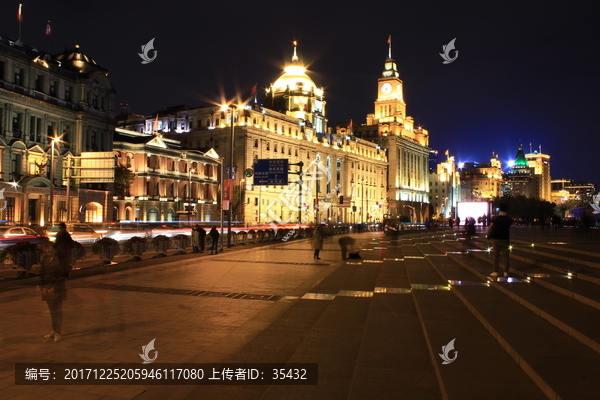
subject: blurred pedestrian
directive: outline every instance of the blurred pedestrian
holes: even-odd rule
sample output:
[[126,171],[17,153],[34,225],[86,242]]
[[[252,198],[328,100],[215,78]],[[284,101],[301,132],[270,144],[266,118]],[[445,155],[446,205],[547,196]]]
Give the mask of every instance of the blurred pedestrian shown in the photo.
[[466,227],[465,226],[466,240],[469,245],[471,242],[472,237],[474,236],[476,232],[475,219],[472,217],[468,217],[465,219],[465,223]]
[[200,225],[196,225],[198,234],[198,241],[199,251],[200,253],[204,253],[205,249],[206,235],[207,235],[205,230]]
[[219,253],[218,252],[218,243],[220,234],[219,233],[215,226],[214,225],[209,233],[211,237],[211,255]]
[[313,234],[313,239],[312,244],[314,251],[314,259],[320,259],[319,255],[320,251],[323,247],[323,236],[322,227],[323,226],[319,225],[315,228],[315,230]]
[[494,278],[498,276],[499,263],[500,253],[503,253],[504,265],[504,276],[509,277],[509,266],[510,260],[509,256],[510,246],[510,228],[512,224],[512,220],[507,213],[508,208],[506,204],[503,203],[499,205],[500,214],[495,218],[490,226],[487,238],[492,240],[493,246],[493,271],[490,276]]
[[348,257],[348,251],[352,251],[354,246],[355,241],[356,240],[349,236],[344,236],[340,238],[338,242],[340,246],[342,255],[342,260],[346,260]]
[[59,230],[55,237],[55,247],[57,252],[58,258],[59,263],[61,264],[61,268],[67,272],[67,273],[71,271],[72,267],[71,260],[72,262],[72,257],[71,250],[75,247],[75,242],[67,230],[67,225],[62,221],[59,225]]
[[61,341],[63,319],[62,304],[67,298],[67,293],[66,280],[69,275],[69,264],[61,263],[57,255],[57,250],[50,244],[45,244],[41,246],[40,269],[40,283],[38,287],[41,292],[41,297],[42,301],[46,301],[50,313],[52,324],[52,331],[44,336],[45,340],[52,340],[55,342]]
[[202,253],[204,252],[206,232],[204,230],[201,226],[197,224],[192,230],[192,248],[194,253],[198,253],[198,252]]

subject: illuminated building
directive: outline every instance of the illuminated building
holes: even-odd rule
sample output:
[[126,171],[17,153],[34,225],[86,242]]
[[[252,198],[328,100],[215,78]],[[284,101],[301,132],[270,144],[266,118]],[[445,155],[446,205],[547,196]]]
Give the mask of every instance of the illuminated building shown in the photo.
[[447,155],[447,160],[437,164],[436,170],[430,171],[429,180],[429,200],[431,213],[431,217],[435,218],[439,216],[448,217],[454,217],[456,209],[457,202],[461,201],[460,194],[461,183],[460,172],[457,170],[454,156]]
[[[112,177],[83,182],[79,174],[79,168],[65,168],[69,158],[74,167],[81,167],[79,157],[84,153],[91,157],[110,155],[112,151],[112,134],[114,130],[114,90],[108,78],[108,71],[100,66],[97,62],[82,52],[78,45],[57,55],[45,54],[26,44],[20,44],[0,34],[0,189],[4,189],[4,208],[1,214],[1,219],[17,221],[24,224],[44,225],[50,220],[59,221],[102,222],[112,220]],[[67,201],[67,170],[72,176]],[[54,144],[54,155],[51,154],[53,138],[60,138]]]
[[391,57],[391,47],[388,57],[384,64],[384,70],[377,83],[378,95],[374,105],[374,113],[367,115],[366,123],[355,128],[353,132],[355,136],[375,141],[388,150],[389,154],[388,178],[387,183],[387,197],[389,204],[389,213],[394,217],[401,215],[409,216],[413,213],[415,221],[424,221],[428,214],[429,190],[429,174],[428,161],[430,152],[428,131],[419,127],[415,127],[413,118],[406,115],[406,104],[403,97],[403,82],[400,78],[395,61]]
[[530,168],[522,148],[522,145],[520,144],[512,166],[510,168],[503,176],[504,181],[503,192],[504,195],[518,196],[519,195],[530,197],[529,184],[532,179],[532,169]]
[[502,168],[500,160],[496,156],[491,158],[489,163],[479,163],[471,162],[462,164],[460,170],[460,178],[462,185],[467,187],[466,194],[461,201],[474,201],[483,200],[487,201],[500,196],[503,183]]
[[[229,175],[228,167],[231,150],[231,126],[233,122],[234,148],[233,170],[235,178],[232,220],[246,224],[281,223],[297,223],[300,210],[303,224],[323,221],[351,223],[381,221],[387,211],[386,192],[387,150],[380,145],[356,137],[347,131],[331,133],[327,126],[325,94],[307,74],[294,48],[292,60],[275,82],[265,90],[265,104],[236,104],[235,108],[218,106],[194,108],[185,106],[173,107],[158,113],[158,120],[152,116],[144,118],[132,115],[120,118],[119,125],[135,131],[150,134],[154,126],[163,136],[181,141],[183,148],[205,151],[212,148],[225,159],[225,176]],[[294,183],[298,176],[290,173],[288,186],[275,185],[265,186],[254,185],[254,177],[245,176],[247,170],[252,170],[257,159],[287,159],[291,163],[303,162],[302,197],[298,197],[299,185]],[[289,171],[298,171],[298,166],[290,166]]]
[[525,155],[520,144],[513,164],[509,171],[503,175],[504,183],[503,193],[513,195],[522,195],[531,198],[536,198],[542,200],[551,201],[550,156],[536,151]]
[[541,153],[541,147],[540,152],[536,151],[525,155],[529,167],[532,168],[532,180],[530,184],[534,186],[530,190],[530,196],[535,197],[542,200],[551,201],[551,188],[550,165],[550,155]]
[[124,165],[135,174],[135,178],[127,192],[114,196],[114,221],[123,220],[155,222],[160,221],[215,221],[220,219],[218,208],[218,178],[220,166],[214,159],[194,151],[181,150],[181,142],[156,135],[150,135],[118,128],[115,131],[113,148],[116,165]]
[[552,202],[557,203],[561,203],[566,201],[573,200],[585,202],[589,202],[593,201],[593,196],[596,192],[595,184],[581,181],[576,181],[569,179],[553,179],[551,182],[551,190]]

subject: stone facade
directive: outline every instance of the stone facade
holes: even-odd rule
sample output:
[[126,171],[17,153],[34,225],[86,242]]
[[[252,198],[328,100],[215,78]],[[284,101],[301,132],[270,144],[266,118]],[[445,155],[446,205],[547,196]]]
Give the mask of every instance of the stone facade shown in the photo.
[[221,216],[218,207],[220,164],[212,158],[196,151],[182,150],[178,141],[155,135],[149,135],[117,128],[115,133],[114,146],[115,165],[123,165],[135,174],[135,178],[128,190],[119,196],[114,196],[114,221],[171,222],[180,221],[189,223],[219,221]]
[[[6,206],[1,213],[1,218],[25,224],[44,225],[51,221],[103,222],[112,220],[112,196],[107,196],[112,190],[112,179],[91,183],[81,183],[78,177],[79,158],[83,153],[112,152],[112,133],[114,129],[114,90],[108,78],[108,72],[77,47],[55,55],[44,54],[29,45],[20,43],[0,34],[0,190],[4,188],[4,199]],[[66,168],[68,159],[72,164],[73,168]],[[67,185],[67,173],[73,177]]]

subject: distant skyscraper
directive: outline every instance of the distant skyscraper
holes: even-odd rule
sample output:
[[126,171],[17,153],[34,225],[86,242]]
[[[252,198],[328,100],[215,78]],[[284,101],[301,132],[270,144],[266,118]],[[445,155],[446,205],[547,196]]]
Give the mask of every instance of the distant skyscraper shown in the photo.
[[521,195],[529,197],[528,186],[532,179],[532,171],[528,164],[527,160],[523,151],[522,145],[520,144],[513,163],[508,172],[504,174],[504,185],[503,194],[514,196]]
[[548,201],[552,201],[551,190],[550,165],[550,156],[536,151],[528,154],[524,154],[521,144],[515,157],[514,164],[507,173],[503,175],[505,183],[504,186],[504,194],[517,195],[523,195],[530,198],[535,198]]
[[530,191],[533,196],[542,200],[550,201],[552,200],[551,191],[550,160],[550,155],[542,154],[540,148],[540,152],[536,151],[525,155],[529,167],[533,169],[532,180],[531,184],[535,186]]

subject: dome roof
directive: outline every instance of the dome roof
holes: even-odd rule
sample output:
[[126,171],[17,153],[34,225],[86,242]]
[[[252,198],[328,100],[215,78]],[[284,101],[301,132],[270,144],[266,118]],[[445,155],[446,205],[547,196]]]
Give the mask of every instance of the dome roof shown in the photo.
[[310,91],[317,88],[317,87],[310,77],[306,73],[306,69],[302,63],[300,62],[296,52],[296,47],[294,47],[294,53],[292,57],[292,62],[284,68],[284,72],[275,82],[272,86],[274,92],[279,92],[284,91],[289,87],[290,90],[297,90]]
[[55,60],[63,62],[72,61],[83,61],[90,64],[98,66],[98,63],[93,59],[80,51],[79,45],[75,45],[75,49],[73,50],[65,49],[65,52],[62,53],[55,56],[54,57]]
[[62,53],[53,56],[54,60],[60,62],[62,66],[68,68],[77,72],[87,74],[96,70],[107,71],[99,65],[96,61],[87,55],[81,52],[79,45],[75,45],[75,49],[67,49]]

